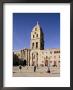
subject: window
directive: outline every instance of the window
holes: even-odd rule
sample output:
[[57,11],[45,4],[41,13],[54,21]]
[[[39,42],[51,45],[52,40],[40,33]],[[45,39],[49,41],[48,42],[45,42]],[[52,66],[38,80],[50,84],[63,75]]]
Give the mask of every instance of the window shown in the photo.
[[38,37],[38,34],[35,36]]
[[48,59],[48,56],[46,56],[46,59]]
[[32,49],[34,47],[34,43],[32,43]]
[[60,59],[60,56],[59,57]]
[[36,32],[35,33],[36,35]]
[[37,55],[38,57],[38,52]]
[[34,34],[33,37],[34,39]]
[[53,52],[56,53],[56,51]]
[[38,42],[36,42],[36,48],[38,48]]
[[52,51],[50,51],[50,54],[52,54]]

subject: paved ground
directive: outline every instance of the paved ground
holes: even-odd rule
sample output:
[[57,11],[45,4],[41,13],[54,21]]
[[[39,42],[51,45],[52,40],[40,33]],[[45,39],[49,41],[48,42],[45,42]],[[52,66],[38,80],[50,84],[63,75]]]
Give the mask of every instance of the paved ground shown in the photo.
[[59,77],[60,75],[60,68],[58,67],[50,67],[50,69],[51,73],[47,73],[48,68],[46,67],[38,67],[36,70],[36,72],[34,72],[34,67],[32,66],[28,67],[27,65],[26,67],[22,67],[21,71],[20,72],[19,67],[13,67],[13,76],[16,77],[49,77],[47,76],[54,77]]

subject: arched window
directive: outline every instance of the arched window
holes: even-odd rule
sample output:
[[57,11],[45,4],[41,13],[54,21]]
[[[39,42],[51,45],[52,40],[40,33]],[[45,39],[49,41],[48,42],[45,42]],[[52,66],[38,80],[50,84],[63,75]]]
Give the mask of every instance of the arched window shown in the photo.
[[34,48],[34,43],[32,43],[32,48]]
[[33,37],[34,39],[34,34]]
[[38,59],[38,53],[36,53],[37,57]]
[[48,56],[46,56],[46,59],[48,59]]
[[38,34],[36,34],[36,37],[38,37]]
[[38,56],[38,53],[37,54]]
[[60,59],[60,56],[59,57]]
[[36,42],[36,48],[38,48],[38,42]]
[[50,51],[50,54],[52,54],[52,51]]

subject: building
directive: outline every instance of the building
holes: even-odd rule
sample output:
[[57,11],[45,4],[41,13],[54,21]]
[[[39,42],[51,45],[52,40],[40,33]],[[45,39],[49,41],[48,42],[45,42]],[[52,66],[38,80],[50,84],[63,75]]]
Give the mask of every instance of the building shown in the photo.
[[16,51],[16,55],[19,55],[17,56],[23,60],[26,60],[28,66],[35,66],[33,65],[40,66],[49,66],[47,65],[54,66],[60,66],[60,49],[58,48],[54,48],[44,49],[44,34],[41,27],[38,23],[37,21],[37,23],[33,28],[31,34],[30,47],[31,48],[27,49],[26,48],[21,50],[17,52]]

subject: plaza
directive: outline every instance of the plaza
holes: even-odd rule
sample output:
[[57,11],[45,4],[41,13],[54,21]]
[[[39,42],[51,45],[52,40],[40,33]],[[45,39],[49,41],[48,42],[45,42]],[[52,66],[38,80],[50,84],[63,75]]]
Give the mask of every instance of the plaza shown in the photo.
[[50,69],[50,73],[47,72],[48,68],[46,67],[37,67],[35,73],[34,71],[34,67],[32,66],[28,67],[30,66],[21,67],[23,68],[20,70],[19,69],[18,65],[17,67],[13,67],[13,76],[16,77],[59,77],[60,75],[60,69],[59,71],[60,67],[51,67]]

